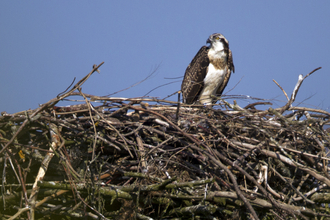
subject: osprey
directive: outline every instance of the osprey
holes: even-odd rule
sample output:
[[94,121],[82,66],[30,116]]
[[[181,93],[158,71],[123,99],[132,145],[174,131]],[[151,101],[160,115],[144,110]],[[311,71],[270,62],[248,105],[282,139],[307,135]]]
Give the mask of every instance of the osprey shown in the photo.
[[232,72],[234,72],[234,67],[231,50],[229,48],[229,44],[226,38],[222,34],[217,33],[210,35],[206,43],[210,43],[210,47],[204,46],[200,49],[187,68],[181,86],[181,90],[183,97],[183,103],[192,104],[198,101],[202,104],[209,105],[216,102],[212,96],[221,95],[228,82]]

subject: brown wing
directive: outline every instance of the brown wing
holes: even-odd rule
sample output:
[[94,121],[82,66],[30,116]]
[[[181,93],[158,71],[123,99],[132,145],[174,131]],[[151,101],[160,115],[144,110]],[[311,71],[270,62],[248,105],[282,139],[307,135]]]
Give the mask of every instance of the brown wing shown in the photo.
[[204,85],[204,81],[203,81],[206,75],[208,66],[209,64],[208,52],[209,48],[205,46],[203,46],[198,52],[193,59],[187,68],[185,72],[184,78],[182,82],[181,89],[181,90],[183,97],[183,102],[189,104],[191,104],[197,101],[199,94],[201,91]]
[[228,50],[227,68],[227,72],[225,76],[224,80],[220,87],[219,87],[217,91],[217,95],[221,95],[223,91],[225,88],[226,87],[231,75],[231,72],[235,72],[235,70],[233,62],[232,54],[231,50]]

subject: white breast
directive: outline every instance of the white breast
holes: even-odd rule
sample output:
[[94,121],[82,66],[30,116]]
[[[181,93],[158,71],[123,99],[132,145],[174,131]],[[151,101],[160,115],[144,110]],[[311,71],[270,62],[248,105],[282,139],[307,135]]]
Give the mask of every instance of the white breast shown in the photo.
[[202,91],[199,99],[201,104],[208,105],[212,104],[212,96],[215,96],[217,91],[219,87],[223,82],[225,75],[227,71],[226,68],[222,70],[215,69],[215,67],[210,63],[208,67],[208,71],[204,80],[204,87]]

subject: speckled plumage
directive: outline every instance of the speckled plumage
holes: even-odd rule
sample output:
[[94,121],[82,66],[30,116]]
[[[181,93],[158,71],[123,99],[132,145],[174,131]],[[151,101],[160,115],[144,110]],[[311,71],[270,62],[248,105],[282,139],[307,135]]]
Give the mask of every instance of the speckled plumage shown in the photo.
[[211,44],[210,47],[204,46],[200,49],[187,68],[185,74],[181,87],[181,91],[183,96],[183,103],[192,104],[198,101],[203,104],[209,105],[214,101],[211,96],[214,95],[221,95],[229,80],[232,70],[234,73],[234,67],[231,50],[230,51],[228,42],[224,36],[220,34],[212,34],[206,42]]

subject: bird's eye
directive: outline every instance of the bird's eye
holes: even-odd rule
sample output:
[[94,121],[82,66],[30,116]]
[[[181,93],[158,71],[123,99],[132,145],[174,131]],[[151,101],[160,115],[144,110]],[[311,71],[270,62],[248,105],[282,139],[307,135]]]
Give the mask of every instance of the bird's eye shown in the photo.
[[221,38],[217,37],[216,36],[216,40],[219,40]]

